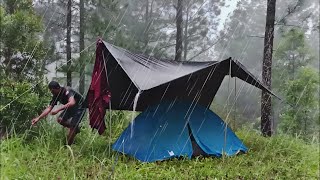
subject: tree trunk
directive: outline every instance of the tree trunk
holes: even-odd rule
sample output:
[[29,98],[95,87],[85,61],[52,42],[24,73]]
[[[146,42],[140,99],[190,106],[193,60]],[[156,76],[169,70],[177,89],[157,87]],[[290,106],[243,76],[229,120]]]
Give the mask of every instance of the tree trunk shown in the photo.
[[[263,83],[267,86],[267,88],[271,89],[271,74],[272,60],[273,48],[274,28],[275,16],[276,0],[268,0],[267,2],[267,6],[266,27],[265,29],[264,48],[263,64],[262,71],[262,79]],[[262,91],[261,108],[261,130],[263,135],[266,136],[271,136],[272,134],[272,127],[271,106],[271,97],[266,91]]]
[[84,34],[85,29],[84,25],[85,19],[85,15],[84,0],[80,0],[79,9],[80,7],[80,26],[79,39],[80,63],[80,73],[79,86],[79,90],[80,94],[84,95],[85,77],[85,67],[84,56],[84,52],[82,52],[84,49]]
[[67,86],[72,86],[72,80],[71,73],[72,75],[71,66],[71,11],[72,1],[70,0],[68,0],[67,7],[67,33],[66,44],[67,62]]
[[[11,58],[13,54],[13,51],[11,46],[7,46],[9,47],[3,48],[5,49],[4,52],[4,57],[5,59],[3,63],[5,66],[5,72],[7,75],[11,75],[9,74],[12,73],[12,67],[11,67],[12,65]],[[10,15],[14,14],[15,8],[15,1],[5,1],[7,7],[7,11]],[[1,33],[3,32],[0,29]]]
[[146,0],[145,19],[145,28],[144,32],[145,30],[144,37],[144,48],[146,48],[148,44],[148,36],[149,20],[149,0]]
[[14,14],[16,2],[14,1],[5,1],[7,8],[7,10],[8,14]]
[[177,61],[181,61],[182,55],[182,21],[183,23],[182,14],[183,4],[183,0],[178,0],[177,8],[176,23],[177,30],[176,39],[176,45],[175,60]]
[[189,13],[189,4],[186,8],[186,19],[184,25],[184,48],[183,46],[184,53],[183,60],[185,61],[187,60],[188,46],[188,29]]

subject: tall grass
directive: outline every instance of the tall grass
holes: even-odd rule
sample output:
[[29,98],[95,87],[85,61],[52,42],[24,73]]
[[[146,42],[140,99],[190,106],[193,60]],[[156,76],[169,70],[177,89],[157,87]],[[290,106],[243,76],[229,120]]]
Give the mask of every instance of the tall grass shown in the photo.
[[282,135],[275,136],[270,138],[263,138],[258,133],[244,129],[237,132],[238,136],[242,139],[249,149],[249,153],[226,158],[213,158],[175,159],[154,163],[142,163],[130,157],[114,152],[110,150],[111,143],[116,139],[128,123],[123,121],[112,124],[112,131],[107,130],[107,134],[100,136],[90,130],[87,126],[82,128],[81,132],[76,138],[75,144],[71,146],[64,146],[66,130],[62,129],[59,125],[45,122],[27,132],[22,136],[16,136],[6,139],[1,142],[1,179],[117,179],[199,179],[313,179],[319,179],[319,149],[318,144],[306,144],[303,140]]

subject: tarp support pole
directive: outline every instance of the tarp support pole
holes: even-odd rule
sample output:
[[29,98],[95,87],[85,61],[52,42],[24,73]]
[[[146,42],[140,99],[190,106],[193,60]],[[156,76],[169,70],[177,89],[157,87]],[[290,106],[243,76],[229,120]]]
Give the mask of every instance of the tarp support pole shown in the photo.
[[234,121],[233,126],[234,124],[234,129],[233,130],[237,129],[236,128],[236,122],[237,108],[236,109],[237,105],[237,91],[236,86],[237,88],[236,83],[236,77],[233,78],[235,78],[234,81],[234,101],[235,105],[234,110]]
[[[110,114],[109,118],[110,116],[109,123],[109,129],[110,127],[109,132],[110,134],[109,135],[110,141],[108,151],[109,151],[109,155],[111,155],[111,143],[110,145],[111,141],[112,137],[111,138],[112,132],[112,126],[111,128],[112,124],[112,120],[111,105],[111,98],[109,101],[109,116]],[[107,70],[106,65],[105,57],[104,54],[104,50],[102,53],[104,65],[105,70],[106,74],[106,77],[108,85],[110,85],[109,83]]]
[[[224,147],[222,152],[223,162],[226,155],[226,147],[227,135],[227,131],[228,121],[229,113],[230,113],[232,109],[230,107],[230,111],[227,114],[226,120],[225,122],[224,137]],[[228,94],[227,103],[227,107],[229,107],[230,103],[229,105],[230,95],[230,88],[231,72],[231,65],[232,61],[230,57],[229,64],[229,73],[228,88]]]

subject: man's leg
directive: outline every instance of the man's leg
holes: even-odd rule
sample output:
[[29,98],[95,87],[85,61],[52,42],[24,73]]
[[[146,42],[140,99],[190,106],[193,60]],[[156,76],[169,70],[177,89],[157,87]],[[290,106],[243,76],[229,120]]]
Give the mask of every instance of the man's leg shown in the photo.
[[85,112],[85,109],[81,108],[78,108],[72,115],[72,120],[71,118],[70,126],[73,126],[69,128],[68,140],[68,144],[71,145],[74,141],[74,137],[75,139],[76,134],[80,133],[80,129],[79,124],[80,123],[83,116]]
[[67,139],[68,145],[72,145],[74,141],[74,139],[77,133],[77,127],[71,127],[73,128],[69,128],[69,131]]
[[80,129],[79,124],[85,112],[85,109],[80,108],[76,109],[76,110],[69,113],[68,112],[68,117],[70,117],[67,122],[67,125],[69,129],[68,138],[67,137],[68,145],[69,145],[73,144],[75,136],[80,132]]
[[63,126],[69,128],[70,128],[70,126],[67,122],[66,124],[66,121],[62,121],[64,120],[60,117],[58,117],[57,122]]

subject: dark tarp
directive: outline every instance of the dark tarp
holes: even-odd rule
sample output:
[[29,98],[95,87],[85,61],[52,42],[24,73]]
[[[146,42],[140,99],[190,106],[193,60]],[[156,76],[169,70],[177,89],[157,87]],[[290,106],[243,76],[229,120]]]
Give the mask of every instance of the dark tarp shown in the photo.
[[163,60],[140,54],[131,53],[127,50],[99,40],[97,44],[97,48],[104,52],[96,52],[103,54],[103,58],[107,69],[107,77],[109,84],[111,95],[112,109],[117,110],[133,110],[133,104],[136,94],[141,91],[136,110],[141,111],[145,109],[150,105],[157,104],[164,100],[174,101],[177,100],[189,101],[193,103],[198,103],[204,106],[209,107],[221,84],[225,76],[229,74],[231,68],[231,77],[237,77],[248,83],[253,85],[272,94],[261,82],[244,67],[241,63],[230,58],[222,61],[196,62],[179,62],[171,60]]

